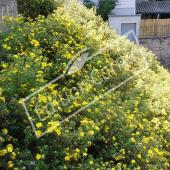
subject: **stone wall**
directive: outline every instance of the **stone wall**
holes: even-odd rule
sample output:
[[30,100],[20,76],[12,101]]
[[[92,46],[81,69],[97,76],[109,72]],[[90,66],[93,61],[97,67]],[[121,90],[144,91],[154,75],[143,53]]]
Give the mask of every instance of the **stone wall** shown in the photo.
[[151,51],[157,56],[159,61],[161,61],[161,62],[165,68],[169,70],[170,72],[170,35],[168,36],[162,36],[156,37],[158,36],[150,37],[151,36],[147,37],[139,37],[139,41],[140,45],[144,46],[146,48]]
[[0,0],[0,22],[2,21],[2,17],[5,16],[9,16],[15,18],[18,16],[17,0]]

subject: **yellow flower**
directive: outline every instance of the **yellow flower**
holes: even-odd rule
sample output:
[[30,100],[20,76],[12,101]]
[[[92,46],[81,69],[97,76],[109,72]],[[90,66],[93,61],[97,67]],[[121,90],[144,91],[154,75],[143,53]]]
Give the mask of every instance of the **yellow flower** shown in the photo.
[[80,150],[81,149],[76,148],[76,152],[78,152],[79,154]]
[[69,120],[69,119],[67,119],[66,121],[68,124]]
[[4,68],[7,68],[8,65],[6,64],[2,64],[3,69]]
[[5,44],[1,46],[3,46],[3,48],[7,48],[7,45]]
[[49,63],[48,66],[52,67],[53,63]]
[[36,40],[32,39],[31,44],[35,46],[36,47],[40,46],[39,45],[39,42]]
[[37,160],[41,159],[41,155],[39,154],[37,154],[36,157]]
[[125,164],[123,164],[123,168],[126,168],[128,166]]
[[18,58],[18,55],[14,55],[15,58]]
[[88,112],[92,112],[91,111],[90,107],[89,109],[87,109]]
[[115,168],[110,169],[113,170],[115,170]]
[[3,91],[1,87],[0,89],[0,93],[1,95]]
[[142,169],[138,166],[137,169],[138,170]]
[[13,150],[13,148],[11,147],[7,147],[7,151],[10,152],[14,151]]
[[48,64],[44,62],[42,64],[42,69],[44,69],[47,65],[48,67]]
[[165,165],[169,167],[169,163],[166,162]]
[[94,129],[99,130],[99,127],[97,126],[94,127],[96,128]]
[[130,162],[135,163],[136,163],[136,161],[134,159]]
[[107,125],[105,128],[106,133],[109,129],[109,127]]
[[96,96],[93,98],[96,100],[99,98]]
[[131,140],[131,142],[135,143],[136,141],[133,136],[130,140]]
[[7,47],[7,50],[10,50],[11,48],[12,47]]
[[147,152],[151,155],[153,154],[153,153],[151,149]]
[[5,40],[4,38],[4,41],[8,41],[9,39],[10,38],[6,38]]
[[28,85],[26,84],[21,84],[21,87],[26,87]]
[[116,139],[113,135],[112,139],[113,137],[113,140],[117,140]]
[[125,149],[121,149],[120,152],[122,152],[123,155],[125,155]]
[[102,124],[105,123],[105,120],[102,120],[101,122]]
[[92,166],[93,162],[94,161],[89,161],[89,165],[90,163]]
[[66,67],[67,64],[65,63],[63,63],[63,67]]
[[0,97],[0,101],[1,99],[4,103],[5,102],[5,98],[4,97]]
[[86,105],[89,104],[85,101],[83,101],[82,105]]
[[69,156],[65,156],[65,160],[68,161],[70,161],[70,157]]
[[13,72],[16,73],[18,70],[15,68]]
[[83,156],[87,156],[87,153],[83,153]]
[[166,115],[166,113],[165,109],[162,109],[162,114],[165,115]]
[[11,17],[10,16],[9,21],[13,21],[13,17]]
[[31,58],[34,58],[35,56],[35,54],[34,53],[30,53]]
[[2,129],[2,132],[5,134],[9,133],[8,132],[8,130],[6,129]]
[[39,130],[37,132],[36,130],[36,135],[40,136],[42,132]]
[[134,125],[132,124],[130,124],[130,127],[134,127]]
[[27,64],[26,63],[25,68],[29,68],[31,66]]
[[13,165],[12,161],[9,161],[8,163],[8,167],[13,167]]
[[137,156],[140,160],[141,156],[139,153]]
[[82,136],[84,136],[84,132],[80,132],[80,136],[84,137]]
[[30,88],[32,89],[29,91],[33,92],[37,89],[33,88]]
[[7,153],[7,150],[5,149],[1,150],[0,151],[0,155],[3,156]]
[[22,104],[23,98],[20,98],[18,102],[20,104]]
[[89,131],[89,134],[92,135],[94,134],[94,131]]
[[13,154],[11,155],[16,156],[16,153],[14,152],[11,153]]
[[61,133],[60,129],[56,128],[56,130],[55,130],[57,134],[57,135],[61,135]]
[[36,126],[39,127],[37,128],[42,127],[42,123],[40,122],[41,123],[37,123]]
[[96,112],[100,109],[97,108],[95,108],[95,112]]

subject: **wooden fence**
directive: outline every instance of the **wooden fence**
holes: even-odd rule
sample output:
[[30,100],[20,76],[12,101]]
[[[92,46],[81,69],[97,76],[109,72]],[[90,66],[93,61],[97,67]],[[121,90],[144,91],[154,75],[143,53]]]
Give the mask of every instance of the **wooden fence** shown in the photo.
[[141,20],[140,31],[140,36],[161,36],[170,35],[170,18],[168,19],[145,19]]

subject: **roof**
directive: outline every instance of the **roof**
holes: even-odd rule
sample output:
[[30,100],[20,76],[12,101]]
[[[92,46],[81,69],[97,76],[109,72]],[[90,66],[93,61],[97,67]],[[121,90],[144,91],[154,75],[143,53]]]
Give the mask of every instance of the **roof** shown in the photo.
[[151,1],[149,2],[137,2],[136,5],[136,14],[170,14],[170,1],[154,1],[156,2]]

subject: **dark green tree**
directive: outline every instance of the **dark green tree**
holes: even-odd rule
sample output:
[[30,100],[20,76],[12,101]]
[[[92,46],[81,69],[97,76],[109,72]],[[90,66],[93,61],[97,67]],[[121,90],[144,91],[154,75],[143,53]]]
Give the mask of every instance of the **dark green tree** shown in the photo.
[[[97,7],[96,7],[97,13],[97,15],[100,15],[102,17],[104,21],[107,21],[108,19],[108,15],[111,11],[112,10],[115,8],[116,4],[116,0],[99,0],[99,3]],[[95,6],[97,5],[95,3],[90,0],[84,0],[83,4],[88,8],[93,8],[91,7]]]
[[84,0],[83,3],[87,8],[93,8],[91,7],[96,6],[95,3],[90,0]]
[[58,5],[58,1],[50,0],[17,0],[18,4],[18,10],[21,15],[22,13],[24,17],[33,19],[37,18],[39,14],[42,15],[44,15],[46,17],[50,14],[56,9]]
[[114,9],[116,5],[116,1],[114,0],[99,0],[99,5],[97,11],[97,13],[99,16],[100,14],[104,21],[107,21],[108,19],[108,15],[111,11],[112,10]]

